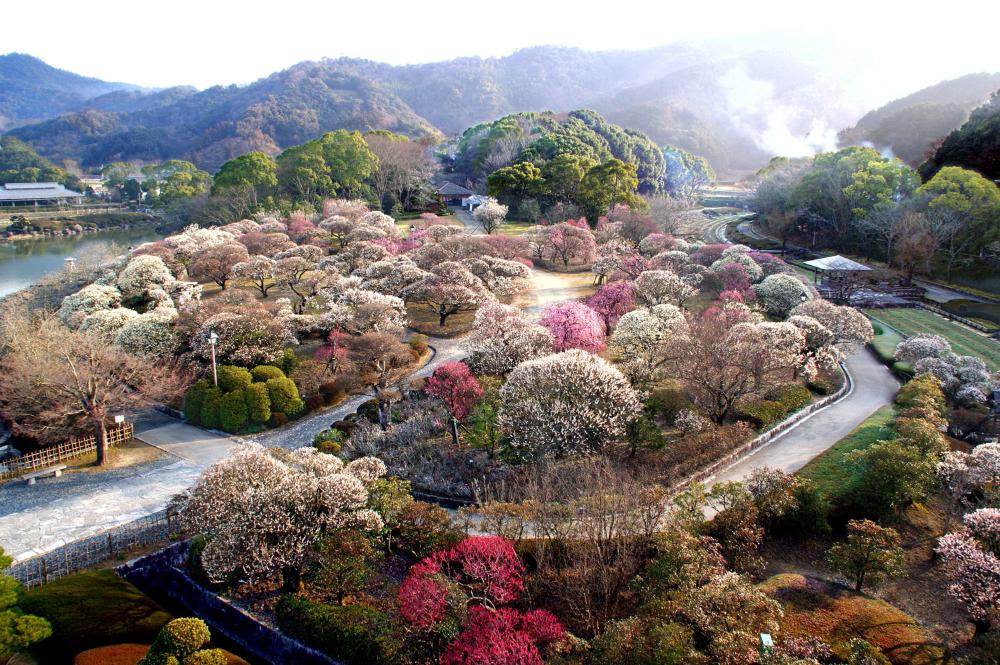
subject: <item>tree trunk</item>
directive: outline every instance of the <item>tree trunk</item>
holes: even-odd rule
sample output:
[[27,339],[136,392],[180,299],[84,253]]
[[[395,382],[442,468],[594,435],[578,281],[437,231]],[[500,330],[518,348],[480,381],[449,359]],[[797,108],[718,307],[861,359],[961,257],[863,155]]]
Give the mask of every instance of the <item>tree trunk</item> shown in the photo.
[[454,445],[457,447],[460,445],[459,433],[458,426],[458,422],[456,418],[452,417],[450,419],[450,428]]
[[445,313],[439,313],[439,326],[444,328],[446,324],[446,320],[449,315]]
[[95,433],[97,458],[96,463],[99,467],[109,463],[109,448],[107,430],[103,419],[101,419]]
[[291,566],[287,566],[281,568],[282,582],[282,587],[284,591],[292,593],[300,593],[303,589],[303,583],[301,577],[301,572],[298,568]]

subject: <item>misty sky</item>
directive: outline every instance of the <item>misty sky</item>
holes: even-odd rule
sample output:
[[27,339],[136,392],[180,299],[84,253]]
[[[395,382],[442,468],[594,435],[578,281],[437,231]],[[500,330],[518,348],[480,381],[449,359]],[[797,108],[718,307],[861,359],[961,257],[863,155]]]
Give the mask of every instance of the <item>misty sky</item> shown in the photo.
[[469,55],[500,56],[522,47],[544,44],[576,46],[593,50],[616,48],[638,49],[682,41],[714,39],[750,33],[779,32],[839,39],[845,54],[870,61],[874,70],[885,75],[886,96],[973,71],[1000,71],[1000,53],[994,32],[1000,20],[1000,1],[935,3],[933,11],[923,11],[923,3],[894,0],[842,0],[822,3],[810,0],[680,2],[619,0],[611,2],[547,2],[543,0],[492,2],[444,0],[422,1],[262,0],[177,0],[167,3],[137,3],[132,0],[105,0],[95,5],[51,0],[41,5],[24,1],[5,3],[0,53],[14,51],[33,54],[57,67],[100,78],[159,87],[186,83],[202,88],[215,84],[246,83],[303,60],[348,55],[399,64],[426,62]]

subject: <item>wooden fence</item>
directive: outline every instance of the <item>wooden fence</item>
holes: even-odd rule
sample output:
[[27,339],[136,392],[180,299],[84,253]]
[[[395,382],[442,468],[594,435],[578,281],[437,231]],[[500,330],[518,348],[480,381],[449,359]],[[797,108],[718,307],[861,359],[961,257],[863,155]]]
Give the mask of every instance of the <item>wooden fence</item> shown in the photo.
[[[32,471],[96,452],[96,436],[92,434],[78,439],[74,439],[21,456],[10,459],[0,463],[0,482],[5,482],[19,477]],[[129,440],[133,438],[133,426],[130,422],[107,431],[109,445],[113,446]]]
[[97,534],[77,540],[43,554],[23,560],[11,566],[5,573],[19,581],[28,589],[39,586],[58,578],[84,570],[122,554],[151,545],[167,542],[178,528],[177,514],[162,510],[155,513]]

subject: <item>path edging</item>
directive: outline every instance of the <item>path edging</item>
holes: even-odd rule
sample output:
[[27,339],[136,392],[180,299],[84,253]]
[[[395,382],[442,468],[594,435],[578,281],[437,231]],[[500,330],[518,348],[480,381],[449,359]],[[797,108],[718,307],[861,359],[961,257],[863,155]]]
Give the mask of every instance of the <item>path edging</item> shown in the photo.
[[834,393],[794,413],[767,431],[760,434],[704,468],[673,485],[671,492],[676,495],[695,483],[709,481],[722,472],[742,462],[780,438],[814,415],[850,396],[854,392],[855,383],[845,363],[841,361],[840,366],[845,378],[844,384]]

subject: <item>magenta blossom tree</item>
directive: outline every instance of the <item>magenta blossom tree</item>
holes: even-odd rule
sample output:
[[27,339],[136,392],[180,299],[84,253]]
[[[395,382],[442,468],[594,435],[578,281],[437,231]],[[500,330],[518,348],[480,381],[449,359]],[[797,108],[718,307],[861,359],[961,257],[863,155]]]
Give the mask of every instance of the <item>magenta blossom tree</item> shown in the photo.
[[482,387],[466,365],[458,361],[449,361],[441,364],[427,381],[424,391],[440,400],[450,413],[450,427],[454,445],[459,445],[458,422],[465,419],[475,407],[483,393]]
[[579,349],[593,353],[603,351],[605,347],[605,324],[600,315],[585,304],[573,300],[548,306],[543,310],[540,323],[553,334],[553,349],[557,352],[573,349]]
[[610,334],[620,317],[635,308],[635,296],[634,291],[630,283],[623,281],[608,283],[587,300],[587,306],[593,310],[603,319],[605,327],[605,334]]

